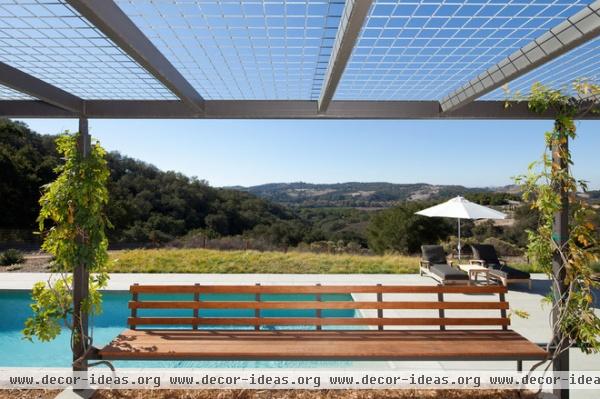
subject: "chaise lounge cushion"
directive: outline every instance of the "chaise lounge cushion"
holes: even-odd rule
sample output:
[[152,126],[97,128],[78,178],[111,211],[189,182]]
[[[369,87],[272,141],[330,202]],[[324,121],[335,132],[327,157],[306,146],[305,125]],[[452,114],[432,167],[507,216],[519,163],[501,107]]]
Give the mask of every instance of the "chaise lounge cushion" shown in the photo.
[[492,269],[505,275],[508,280],[519,279],[526,280],[531,278],[530,273],[513,268],[506,265],[496,264],[490,264],[487,268]]
[[472,244],[471,247],[473,251],[474,258],[485,262],[485,266],[489,268],[502,273],[508,280],[517,279],[521,279],[523,280],[530,279],[530,273],[515,269],[502,263],[499,259],[493,245],[485,244]]
[[446,265],[447,263],[446,256],[443,249],[442,245],[422,245],[421,247],[423,260],[428,261],[430,264],[435,265],[439,264]]
[[422,253],[422,259],[430,263],[429,272],[436,276],[442,281],[460,280],[465,281],[469,280],[468,274],[447,264],[446,256],[442,246],[438,245],[421,245]]
[[467,273],[463,271],[446,264],[437,264],[431,266],[429,270],[433,274],[439,277],[443,280],[468,280],[469,278]]
[[474,259],[482,260],[487,264],[491,265],[496,264],[501,264],[501,263],[498,257],[495,249],[493,245],[487,244],[470,244],[473,252]]

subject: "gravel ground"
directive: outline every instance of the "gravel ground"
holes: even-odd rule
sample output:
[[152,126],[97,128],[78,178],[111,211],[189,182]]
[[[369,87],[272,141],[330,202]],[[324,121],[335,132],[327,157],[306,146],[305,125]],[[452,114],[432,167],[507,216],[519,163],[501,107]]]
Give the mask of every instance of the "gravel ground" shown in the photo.
[[[521,397],[517,391],[481,390],[457,390],[453,391],[447,390],[186,390],[103,390],[95,393],[92,399],[393,399],[519,399],[534,399],[536,395],[524,393]],[[53,398],[61,391],[53,390],[0,390],[0,399],[48,399]]]
[[52,399],[61,392],[59,390],[25,390],[27,389],[20,390],[14,389],[16,390],[0,390],[0,399]]

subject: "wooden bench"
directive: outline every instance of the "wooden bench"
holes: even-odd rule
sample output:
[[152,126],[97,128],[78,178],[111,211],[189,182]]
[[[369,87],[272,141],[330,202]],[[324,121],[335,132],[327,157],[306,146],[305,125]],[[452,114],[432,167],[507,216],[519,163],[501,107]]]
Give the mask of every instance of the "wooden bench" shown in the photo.
[[[280,286],[134,285],[129,288],[133,299],[128,303],[132,314],[128,321],[129,327],[106,346],[97,351],[93,358],[107,360],[314,360],[503,360],[518,361],[519,368],[523,360],[542,360],[548,355],[543,349],[508,328],[510,321],[506,314],[509,306],[505,299],[506,286]],[[190,315],[170,315],[166,317],[143,316],[138,314],[143,309],[184,309]],[[216,309],[244,309],[251,314],[243,317],[213,317],[205,313]],[[328,309],[359,310],[364,314],[350,317],[323,317],[323,311]],[[310,312],[310,317],[276,317],[264,313],[274,310]],[[141,297],[156,294],[185,294],[189,299],[167,301]],[[246,294],[245,300],[234,301],[211,298],[209,294]],[[361,300],[357,301],[323,298],[328,294],[361,294]],[[310,294],[309,300],[278,300],[276,294]],[[273,329],[272,326],[286,326],[286,329]],[[449,315],[460,311],[460,316]]]

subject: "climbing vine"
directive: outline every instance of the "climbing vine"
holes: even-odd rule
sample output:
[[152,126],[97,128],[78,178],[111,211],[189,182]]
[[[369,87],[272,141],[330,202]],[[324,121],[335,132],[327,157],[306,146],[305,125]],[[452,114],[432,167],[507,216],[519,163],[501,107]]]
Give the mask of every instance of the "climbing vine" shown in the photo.
[[109,175],[104,149],[97,143],[92,145],[89,155],[83,156],[78,149],[77,145],[79,133],[71,134],[67,132],[56,139],[57,150],[65,162],[55,169],[58,175],[55,181],[43,187],[43,194],[40,200],[41,209],[38,218],[39,230],[43,237],[42,249],[53,256],[55,274],[46,282],[37,282],[33,288],[31,307],[34,315],[26,321],[23,333],[25,338],[31,340],[35,337],[42,341],[50,341],[58,336],[63,325],[71,331],[71,344],[77,344],[81,338],[87,351],[91,346],[91,336],[79,337],[77,331],[83,330],[74,324],[81,318],[74,317],[73,296],[73,271],[80,266],[85,266],[90,272],[89,296],[82,301],[82,311],[92,315],[100,313],[101,307],[101,295],[99,290],[107,285],[108,277],[105,267],[108,259],[107,250],[108,244],[104,229],[110,225],[104,213],[104,208],[108,201],[107,183]]
[[[528,231],[528,255],[551,279],[552,289],[544,300],[551,304],[554,315],[551,322],[553,336],[548,347],[554,345],[551,361],[573,346],[587,353],[600,352],[600,320],[593,310],[593,288],[599,285],[594,281],[592,266],[600,257],[600,243],[598,239],[598,226],[594,225],[594,211],[578,193],[587,190],[585,181],[577,180],[571,172],[572,158],[567,142],[576,138],[576,119],[589,112],[598,112],[599,106],[597,100],[600,93],[599,86],[585,81],[574,82],[575,97],[562,91],[548,88],[538,83],[533,85],[528,101],[529,109],[538,113],[551,112],[555,119],[553,129],[545,134],[546,146],[542,158],[529,166],[528,173],[516,178],[523,191],[523,198],[531,207],[539,212],[540,218],[537,230]],[[568,204],[569,214],[568,236],[561,239],[553,231],[554,218],[563,208],[564,198]],[[559,263],[559,270],[553,270],[553,263]],[[562,282],[556,275],[562,275]]]

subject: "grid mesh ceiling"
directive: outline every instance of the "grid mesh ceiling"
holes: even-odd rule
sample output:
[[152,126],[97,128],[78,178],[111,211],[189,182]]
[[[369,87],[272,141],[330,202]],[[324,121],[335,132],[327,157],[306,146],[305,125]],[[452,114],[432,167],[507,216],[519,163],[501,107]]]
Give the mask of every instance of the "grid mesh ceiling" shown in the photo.
[[177,99],[172,93],[86,20],[62,0],[0,0],[0,60],[12,66],[84,99]]
[[[345,0],[114,0],[196,89],[206,99],[230,99],[315,100],[319,97]],[[438,100],[590,4],[591,0],[375,0],[335,94],[336,100]],[[169,100],[177,97],[67,4],[65,0],[0,0],[0,61],[8,64],[84,99],[140,99]],[[526,94],[535,80],[556,88],[567,87],[574,79],[587,78],[598,81],[600,77],[600,38],[583,45],[508,84],[511,91]],[[33,99],[27,95],[0,85],[0,100]],[[507,97],[503,90],[498,89],[480,98],[484,100],[499,100]]]
[[11,89],[11,88],[1,85],[0,86],[0,100],[29,100],[33,99],[32,97],[20,92]]
[[344,0],[281,0],[277,1],[187,0],[115,0],[122,9],[205,99],[318,99],[344,4]]
[[591,0],[427,0],[411,1],[376,0],[371,8],[369,15],[336,93],[335,99],[388,100],[438,100],[479,74],[590,4]]
[[[509,96],[515,95],[518,91],[523,96],[529,95],[531,86],[536,82],[540,82],[549,87],[557,89],[564,89],[572,94],[576,94],[572,91],[572,83],[579,79],[585,79],[596,82],[600,81],[600,37],[586,43],[572,50],[511,82],[507,85],[510,92]],[[480,98],[483,100],[503,100],[507,98],[507,93],[502,89],[498,89]]]

